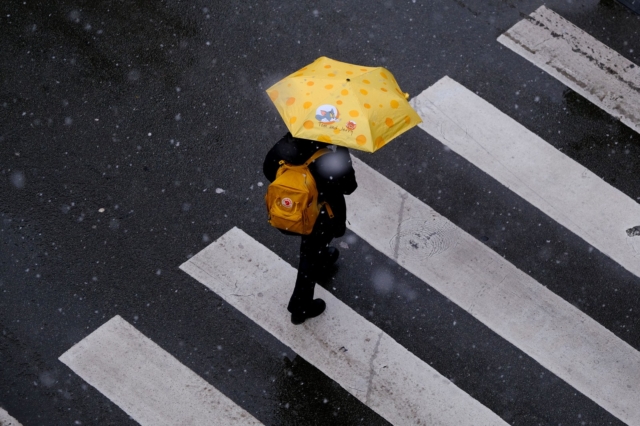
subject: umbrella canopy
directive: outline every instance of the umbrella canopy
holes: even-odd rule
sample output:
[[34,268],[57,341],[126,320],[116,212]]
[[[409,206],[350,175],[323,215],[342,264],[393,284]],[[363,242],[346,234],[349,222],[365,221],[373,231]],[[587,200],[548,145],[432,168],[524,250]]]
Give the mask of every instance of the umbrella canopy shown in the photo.
[[326,57],[320,57],[316,61],[283,79],[269,88],[267,92],[294,137],[330,143],[369,152],[374,152],[402,133],[422,122],[418,115],[408,102],[408,94],[402,92],[392,74],[382,67],[368,67],[339,62]]

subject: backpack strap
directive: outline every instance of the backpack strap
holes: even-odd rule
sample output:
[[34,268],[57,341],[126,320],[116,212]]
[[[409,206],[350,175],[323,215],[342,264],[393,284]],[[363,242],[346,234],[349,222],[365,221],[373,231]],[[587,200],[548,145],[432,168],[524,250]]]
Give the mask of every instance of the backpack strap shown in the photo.
[[[305,166],[309,166],[309,163],[310,164],[318,158],[327,153],[332,152],[332,150],[328,148],[321,148],[312,155],[304,164]],[[325,201],[320,204],[320,207],[324,206],[325,207],[330,218],[333,219],[334,215],[332,210],[329,204]]]
[[322,207],[323,205],[326,209],[330,219],[333,219],[334,217],[333,211],[332,210],[329,204],[325,201],[321,204]]
[[[321,156],[330,152],[332,151],[328,148],[321,148],[312,155],[303,165],[308,167],[311,163]],[[278,163],[280,167],[281,166],[288,163],[285,160],[281,159]]]
[[321,156],[330,152],[333,152],[328,148],[321,148],[312,155],[303,165],[308,166],[314,161]]

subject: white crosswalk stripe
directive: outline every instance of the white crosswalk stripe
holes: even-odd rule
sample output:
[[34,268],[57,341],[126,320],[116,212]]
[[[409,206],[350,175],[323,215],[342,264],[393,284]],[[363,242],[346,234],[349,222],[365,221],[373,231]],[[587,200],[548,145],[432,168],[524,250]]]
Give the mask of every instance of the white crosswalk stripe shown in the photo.
[[19,422],[8,414],[8,412],[1,408],[0,409],[0,426],[22,426]]
[[421,128],[558,222],[636,275],[640,277],[640,247],[634,246],[635,240],[627,235],[626,230],[637,224],[640,217],[640,205],[581,165],[568,157],[484,100],[450,78],[445,77],[412,100],[412,104],[422,118]]
[[242,231],[234,228],[183,264],[181,268],[284,343],[360,400],[394,425],[497,425],[506,424],[500,418],[408,351],[380,329],[359,315],[324,289],[317,286],[315,296],[325,299],[328,310],[318,318],[305,322],[303,326],[295,326],[286,321],[286,306],[297,271],[283,260]]
[[362,238],[477,318],[494,331],[536,360],[542,365],[619,418],[632,424],[640,424],[640,406],[634,402],[640,400],[640,353],[589,317],[559,297],[404,190],[354,157],[354,165],[359,184],[358,190],[347,198],[349,227]]
[[545,71],[581,95],[620,120],[635,131],[640,133],[640,67],[625,58],[546,7],[542,6],[525,19],[519,22],[499,37],[498,41]]
[[121,318],[116,316],[64,353],[59,359],[77,374],[107,397],[143,426],[208,425],[262,425],[257,420]]

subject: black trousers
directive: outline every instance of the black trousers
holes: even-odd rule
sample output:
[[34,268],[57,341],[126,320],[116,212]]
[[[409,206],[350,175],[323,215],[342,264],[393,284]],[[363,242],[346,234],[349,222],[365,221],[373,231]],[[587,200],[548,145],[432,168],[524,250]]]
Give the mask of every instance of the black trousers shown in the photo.
[[300,259],[297,277],[294,289],[288,305],[288,311],[292,313],[302,313],[313,300],[314,289],[316,281],[315,277],[325,264],[326,256],[326,249],[334,236],[332,221],[323,208],[315,224],[312,233],[302,237],[300,249]]

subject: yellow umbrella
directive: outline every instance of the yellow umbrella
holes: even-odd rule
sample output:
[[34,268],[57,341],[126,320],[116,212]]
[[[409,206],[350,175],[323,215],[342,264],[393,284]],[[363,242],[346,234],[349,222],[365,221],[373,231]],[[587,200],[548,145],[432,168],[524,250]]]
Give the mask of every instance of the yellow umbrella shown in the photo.
[[408,94],[401,91],[393,75],[383,67],[366,67],[336,61],[326,57],[320,57],[316,61],[283,79],[269,88],[267,92],[294,137],[325,142],[369,152],[373,152],[422,121],[408,102]]

